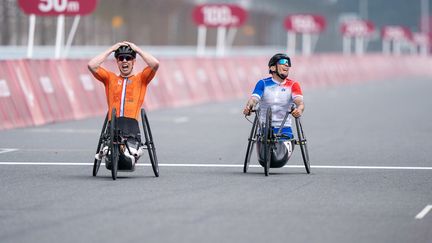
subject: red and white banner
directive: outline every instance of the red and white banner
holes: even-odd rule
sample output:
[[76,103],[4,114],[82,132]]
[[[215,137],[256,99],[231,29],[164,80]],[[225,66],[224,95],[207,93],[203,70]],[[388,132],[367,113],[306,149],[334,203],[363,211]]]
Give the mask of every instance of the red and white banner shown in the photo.
[[429,36],[425,34],[421,33],[413,33],[413,42],[418,45],[428,45],[430,42]]
[[384,26],[381,31],[381,35],[384,40],[397,40],[399,41],[403,40],[407,40],[408,41],[412,39],[412,35],[411,31],[407,28],[402,26]]
[[341,32],[343,36],[350,37],[364,37],[372,35],[375,30],[375,26],[374,25],[371,21],[359,20],[351,20],[349,21],[343,22],[341,25]]
[[247,16],[247,12],[241,7],[237,5],[231,4],[203,4],[195,7],[192,14],[194,22],[198,25],[203,25],[207,27],[237,27],[243,25],[246,20]]
[[323,31],[325,29],[326,25],[326,21],[324,17],[319,15],[311,14],[296,14],[294,15],[290,15],[285,18],[284,25],[286,29],[286,30],[291,31],[298,33],[319,33]]
[[97,0],[18,0],[18,4],[22,11],[27,14],[32,14],[44,16],[69,15],[86,15],[92,13],[95,9],[97,4]]

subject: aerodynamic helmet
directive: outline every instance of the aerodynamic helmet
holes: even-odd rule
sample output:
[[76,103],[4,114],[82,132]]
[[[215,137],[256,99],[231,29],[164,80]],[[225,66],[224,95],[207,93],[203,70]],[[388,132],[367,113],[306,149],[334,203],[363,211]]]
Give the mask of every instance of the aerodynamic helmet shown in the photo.
[[288,62],[288,66],[292,67],[291,66],[291,61],[289,56],[285,54],[281,53],[276,53],[278,54],[273,55],[270,59],[268,63],[268,67],[275,66],[279,60],[284,59],[286,59]]
[[129,55],[133,57],[134,58],[136,57],[136,53],[131,47],[127,45],[122,45],[124,46],[121,46],[116,50],[114,54],[115,58],[118,58],[118,56],[123,55]]

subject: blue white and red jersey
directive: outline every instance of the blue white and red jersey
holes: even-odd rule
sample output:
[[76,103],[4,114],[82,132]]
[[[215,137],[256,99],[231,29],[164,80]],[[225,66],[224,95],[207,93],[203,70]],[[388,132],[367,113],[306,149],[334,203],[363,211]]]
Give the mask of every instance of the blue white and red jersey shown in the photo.
[[[287,78],[281,83],[276,81],[271,77],[269,77],[258,81],[253,91],[252,96],[258,98],[260,107],[260,115],[259,119],[261,123],[265,121],[266,111],[268,107],[272,107],[272,127],[280,127],[286,112],[290,110],[293,100],[297,97],[303,97],[302,91],[300,86],[298,82]],[[292,122],[290,117],[290,115],[284,125],[284,127],[291,127]]]

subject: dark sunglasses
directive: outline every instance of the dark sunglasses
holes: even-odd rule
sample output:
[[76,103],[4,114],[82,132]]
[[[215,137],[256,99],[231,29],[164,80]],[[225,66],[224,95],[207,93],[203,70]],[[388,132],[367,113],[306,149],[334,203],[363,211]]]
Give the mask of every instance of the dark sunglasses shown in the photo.
[[289,67],[291,67],[291,63],[289,59],[280,59],[279,61],[278,59],[278,64],[283,65],[288,64]]
[[124,60],[128,61],[133,60],[133,57],[129,55],[121,55],[117,57],[117,60],[120,61],[124,61]]

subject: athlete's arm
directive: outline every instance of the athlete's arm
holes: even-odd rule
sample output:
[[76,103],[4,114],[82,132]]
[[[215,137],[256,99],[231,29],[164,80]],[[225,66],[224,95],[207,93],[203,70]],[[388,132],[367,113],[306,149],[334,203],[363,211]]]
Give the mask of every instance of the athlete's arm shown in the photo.
[[295,117],[297,118],[301,116],[304,110],[304,104],[302,96],[299,96],[297,97],[293,100],[296,105],[296,107],[292,112],[291,114]]
[[139,54],[146,64],[150,67],[155,71],[157,70],[159,66],[159,62],[155,57],[148,53],[144,51],[136,45],[133,43],[125,41],[125,43],[129,45],[133,50]]
[[97,56],[92,59],[88,62],[88,68],[92,73],[96,73],[97,70],[103,62],[107,59],[109,55],[123,45],[128,45],[124,42],[118,42]]
[[253,96],[251,97],[250,97],[243,111],[243,114],[247,116],[249,116],[250,115],[253,108],[257,105],[259,101],[257,97]]
[[252,93],[252,95],[249,99],[243,111],[243,114],[247,116],[250,115],[250,114],[252,110],[259,102],[261,98],[264,93],[265,85],[262,79],[261,81],[258,81]]

